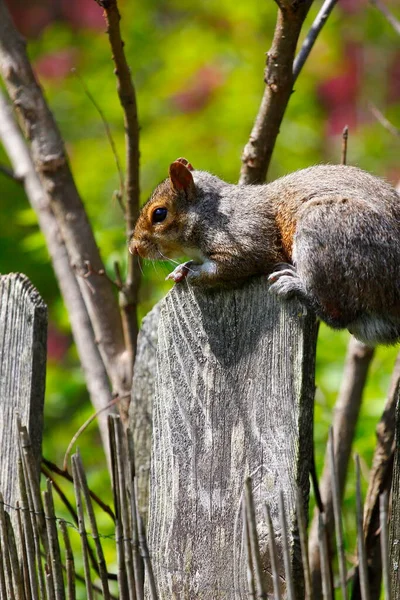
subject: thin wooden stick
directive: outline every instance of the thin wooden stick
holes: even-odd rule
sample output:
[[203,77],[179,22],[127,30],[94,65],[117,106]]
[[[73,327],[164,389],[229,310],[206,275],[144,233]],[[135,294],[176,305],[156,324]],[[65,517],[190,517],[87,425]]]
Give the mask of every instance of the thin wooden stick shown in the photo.
[[[32,452],[28,434],[26,428],[22,427],[20,421],[17,420],[17,424],[19,433],[19,458],[18,462],[19,482],[20,493],[25,503],[25,511],[24,513],[22,501],[21,503],[24,518],[23,522],[27,551],[29,553],[29,548],[32,544],[33,559],[37,565],[37,575],[35,571],[35,577],[37,577],[39,598],[46,600],[46,587],[45,576],[41,556],[40,543],[41,539],[46,554],[46,549],[48,546],[43,508],[40,496],[40,490],[38,486],[33,490],[35,475],[31,476],[30,465],[32,464],[29,457]],[[31,540],[28,530],[32,532],[33,543]],[[35,505],[40,509],[36,515]],[[30,563],[28,562],[29,569],[31,569]],[[39,499],[35,496],[39,493]]]
[[331,581],[328,546],[327,539],[326,530],[325,513],[319,513],[319,521],[318,536],[321,560],[321,572],[322,586],[323,596],[324,600],[331,600],[333,597],[333,593]]
[[137,499],[135,481],[135,461],[133,436],[131,430],[128,428],[126,432],[128,447],[129,484],[129,492],[128,497],[131,516],[131,530],[133,555],[134,573],[135,579],[137,600],[144,600],[144,567],[143,560],[140,554],[138,532],[138,521],[137,517],[138,511]]
[[388,522],[388,494],[386,490],[380,496],[380,516],[381,540],[382,572],[384,595],[384,600],[390,600],[391,597],[389,565],[389,545]]
[[348,139],[348,126],[346,125],[343,130],[342,135],[342,147],[341,162],[342,166],[347,164],[347,159]]
[[271,567],[273,583],[274,595],[274,600],[281,600],[280,583],[280,579],[278,569],[278,556],[275,539],[275,534],[272,523],[269,506],[266,503],[264,506],[264,513],[267,524],[268,532],[268,538]]
[[12,572],[11,561],[8,548],[9,550],[8,532],[6,522],[5,512],[4,507],[4,500],[2,495],[0,492],[0,535],[2,544],[3,556],[2,564],[4,565],[4,570],[5,580],[7,591],[8,596],[5,596],[5,598],[12,597],[13,590],[12,577]]
[[121,513],[121,521],[124,544],[123,543],[124,556],[124,560],[126,567],[126,574],[128,591],[130,600],[136,600],[136,588],[134,572],[131,539],[132,526],[130,522],[130,514],[128,510],[127,492],[126,473],[129,469],[126,448],[124,444],[122,425],[120,419],[114,417],[115,426],[114,430],[115,434],[117,464],[119,493]]
[[246,556],[246,567],[248,590],[248,594],[249,598],[256,598],[256,588],[255,584],[253,563],[251,543],[250,540],[249,525],[247,517],[247,513],[245,503],[243,498],[242,503],[243,534],[244,541],[244,545]]
[[[28,568],[29,575],[30,589],[32,600],[39,600],[39,596],[38,583],[35,565],[35,543],[34,534],[29,512],[29,508],[26,488],[23,470],[22,461],[18,460],[18,466],[19,487],[20,493],[20,502],[22,517],[22,521],[24,532],[24,536],[26,544],[26,548]],[[41,566],[40,556],[39,552],[38,562]],[[39,582],[40,580],[40,571],[39,573]]]
[[65,568],[66,572],[67,594],[67,600],[76,600],[75,572],[74,556],[72,550],[69,536],[67,528],[65,521],[60,520],[60,527],[63,538],[64,545],[65,551]]
[[361,491],[360,468],[359,456],[355,455],[356,471],[356,497],[357,519],[357,540],[359,563],[359,574],[362,600],[369,600],[370,596],[369,594],[368,571],[364,536],[363,525],[363,508]]
[[[143,558],[145,566],[150,592],[150,596],[151,600],[158,600],[158,595],[153,571],[150,557],[147,542],[144,524],[142,518],[138,514],[138,521],[139,541],[141,550],[141,554]],[[137,495],[137,489],[136,491],[136,497]],[[137,484],[136,479],[135,482]]]
[[303,498],[302,493],[300,488],[298,488],[296,498],[296,508],[297,522],[299,531],[302,559],[305,588],[305,598],[308,600],[313,600],[313,594],[311,576],[309,561],[307,531],[306,520],[304,512]]
[[43,600],[56,600],[54,586],[53,576],[51,566],[51,557],[49,552],[46,559],[45,568],[45,580],[46,596],[43,596]]
[[27,484],[27,491],[30,511],[33,516],[32,520],[35,521],[40,539],[47,555],[49,552],[48,539],[46,533],[46,525],[44,515],[44,509],[40,490],[38,464],[36,463],[36,459],[33,455],[32,448],[27,428],[19,422],[18,425],[20,447],[25,479]]
[[78,525],[81,542],[85,581],[87,596],[87,600],[94,600],[90,571],[87,546],[88,545],[82,504],[80,483],[75,459],[75,455],[72,456],[72,471],[78,518]]
[[290,561],[290,552],[288,543],[287,532],[287,527],[285,510],[283,492],[281,491],[279,495],[278,505],[279,507],[279,517],[281,529],[281,536],[283,552],[284,563],[285,571],[285,575],[287,590],[287,600],[295,600],[295,596],[294,587],[291,568]]
[[267,596],[264,585],[258,536],[257,531],[255,513],[251,484],[251,478],[247,478],[245,482],[245,486],[244,490],[245,494],[245,504],[249,535],[253,560],[253,565],[255,574],[257,597],[260,598],[267,598]]
[[21,517],[20,503],[17,500],[17,521],[19,542],[21,553],[21,567],[24,585],[25,594],[25,598],[28,600],[31,598],[29,580],[29,574],[27,558],[26,547],[26,543],[23,528]]
[[329,465],[331,476],[332,500],[334,517],[336,540],[339,566],[340,582],[343,600],[347,600],[348,596],[346,583],[347,579],[346,565],[343,538],[343,528],[341,514],[341,507],[339,487],[334,449],[335,449],[333,428],[331,426],[329,433],[328,447],[329,459]]
[[10,557],[11,566],[12,570],[13,584],[13,591],[15,595],[15,600],[25,600],[24,595],[23,580],[21,574],[20,567],[18,559],[18,555],[14,532],[9,514],[5,512],[4,514],[6,522],[8,542],[8,549]]
[[293,83],[295,82],[310,53],[319,34],[338,0],[325,0],[312,25],[293,63]]
[[49,546],[50,562],[49,567],[50,567],[54,584],[54,591],[56,600],[65,600],[65,595],[63,575],[61,565],[61,556],[56,525],[56,519],[52,491],[52,485],[49,479],[46,483],[47,489],[43,492],[44,508],[47,526],[48,546]]
[[115,513],[116,517],[115,524],[115,535],[117,554],[118,569],[117,574],[120,594],[123,598],[128,597],[128,587],[127,580],[124,557],[124,545],[122,524],[121,509],[117,456],[116,439],[116,419],[114,415],[109,415],[108,419],[109,431],[109,438],[111,459],[112,471],[112,482]]
[[107,568],[103,550],[100,539],[96,520],[84,470],[82,461],[79,452],[75,455],[75,465],[79,479],[80,485],[85,501],[86,508],[90,523],[93,539],[95,544],[98,562],[99,573],[102,586],[104,600],[110,600],[109,588],[108,583]]

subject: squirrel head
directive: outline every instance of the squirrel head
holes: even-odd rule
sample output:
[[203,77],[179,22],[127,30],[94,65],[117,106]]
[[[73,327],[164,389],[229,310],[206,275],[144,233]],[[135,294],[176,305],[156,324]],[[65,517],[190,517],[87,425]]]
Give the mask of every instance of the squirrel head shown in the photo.
[[182,255],[187,206],[196,198],[196,190],[192,175],[193,167],[185,158],[179,158],[169,166],[169,177],[157,186],[151,197],[143,207],[136,223],[133,234],[129,243],[129,251],[144,258],[160,260]]

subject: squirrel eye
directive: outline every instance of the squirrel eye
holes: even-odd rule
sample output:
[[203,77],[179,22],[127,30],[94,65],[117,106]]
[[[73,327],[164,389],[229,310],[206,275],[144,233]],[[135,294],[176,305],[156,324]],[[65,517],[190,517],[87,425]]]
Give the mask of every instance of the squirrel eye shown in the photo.
[[163,207],[159,207],[154,210],[152,214],[152,222],[155,223],[159,223],[165,220],[165,219],[167,215],[167,209]]

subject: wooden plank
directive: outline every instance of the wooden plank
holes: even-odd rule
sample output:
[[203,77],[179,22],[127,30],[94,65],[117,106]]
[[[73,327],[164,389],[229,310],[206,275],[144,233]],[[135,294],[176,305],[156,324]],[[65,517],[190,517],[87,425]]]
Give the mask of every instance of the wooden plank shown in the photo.
[[[184,285],[176,285],[161,303],[158,336],[156,390],[153,411],[153,443],[149,529],[148,535],[150,554],[161,599],[228,598],[248,598],[242,530],[241,503],[245,478],[251,475],[264,569],[269,572],[267,545],[267,526],[263,517],[262,504],[268,501],[274,527],[279,536],[278,498],[282,489],[287,513],[291,565],[299,598],[304,593],[299,541],[295,526],[296,489],[299,484],[307,506],[312,445],[316,325],[314,316],[296,302],[280,304],[268,294],[268,285],[265,279],[255,279],[240,289],[228,291],[207,291]],[[267,588],[272,589],[270,577],[265,573]],[[280,574],[284,576],[283,563],[280,559]]]
[[34,452],[34,456],[38,456],[38,477],[41,452],[43,421],[43,410],[45,383],[47,327],[47,308],[37,291],[23,274],[10,274],[0,277],[0,457],[0,489],[3,494],[5,503],[15,506],[17,491],[17,461],[18,453],[16,415],[20,416],[23,425],[27,426]]
[[393,600],[400,600],[400,386],[397,384],[396,393],[396,413],[395,436],[394,459],[392,480],[391,493],[391,512],[389,520],[389,566],[390,588],[390,598]]
[[130,428],[133,433],[135,452],[135,464],[138,487],[138,506],[140,514],[146,525],[147,521],[149,502],[149,488],[152,440],[152,407],[155,390],[156,364],[156,356],[158,336],[158,326],[160,314],[160,304],[157,304],[146,316],[143,320],[138,338],[136,358],[134,370],[131,400],[129,411],[129,418]]

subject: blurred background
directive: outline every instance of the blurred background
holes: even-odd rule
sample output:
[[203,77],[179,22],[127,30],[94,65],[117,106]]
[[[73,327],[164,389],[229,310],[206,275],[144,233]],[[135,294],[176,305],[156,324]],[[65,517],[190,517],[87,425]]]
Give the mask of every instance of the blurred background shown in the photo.
[[[144,2],[120,1],[123,34],[136,88],[141,132],[141,186],[143,203],[157,183],[166,176],[169,163],[183,155],[197,168],[210,171],[232,183],[238,180],[241,153],[249,135],[262,96],[265,53],[269,48],[275,26],[276,6],[273,0],[240,2],[203,0],[148,0]],[[374,117],[368,104],[374,103],[394,125],[400,126],[400,38],[377,9],[365,0],[339,0],[298,80],[282,125],[268,179],[320,162],[340,162],[342,129],[349,125],[348,163],[369,170],[397,185],[400,179],[400,138],[389,133]],[[113,277],[113,262],[127,263],[123,216],[114,195],[119,185],[115,162],[100,116],[84,90],[80,77],[100,106],[109,125],[120,157],[124,161],[124,132],[110,52],[101,8],[92,0],[8,0],[17,27],[27,39],[29,54],[63,135],[79,191],[84,199],[109,275]],[[22,271],[28,275],[48,305],[50,318],[49,331],[44,456],[60,464],[70,438],[92,412],[65,311],[41,233],[21,187],[0,173],[0,272]],[[340,385],[348,334],[331,331],[322,326],[318,343],[315,430],[317,466],[321,468],[333,405]],[[397,349],[380,347],[374,359],[354,446],[361,457],[365,487],[375,442],[375,427],[381,414]],[[107,477],[95,423],[83,434],[79,444],[94,487],[106,489]],[[140,314],[141,318],[171,287],[164,280],[169,266],[145,264]],[[354,484],[350,474],[345,503],[354,507]],[[302,34],[306,32],[322,2],[315,1]],[[386,6],[399,13],[397,0],[386,0]],[[9,163],[0,147],[0,164]],[[349,521],[355,519],[353,510],[344,513]]]

